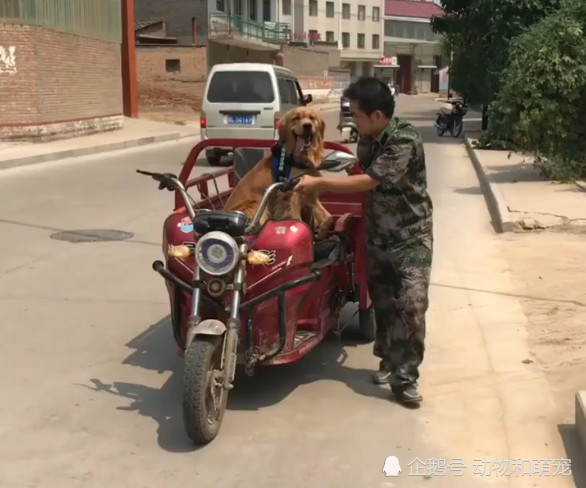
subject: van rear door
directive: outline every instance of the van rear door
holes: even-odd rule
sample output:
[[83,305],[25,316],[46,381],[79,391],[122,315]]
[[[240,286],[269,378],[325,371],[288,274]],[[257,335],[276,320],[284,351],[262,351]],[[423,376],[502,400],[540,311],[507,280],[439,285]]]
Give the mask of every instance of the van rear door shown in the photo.
[[220,70],[213,73],[208,86],[205,103],[206,109],[207,137],[211,139],[218,138],[253,139],[274,139],[275,131],[275,113],[278,109],[278,89],[269,71],[234,71]]

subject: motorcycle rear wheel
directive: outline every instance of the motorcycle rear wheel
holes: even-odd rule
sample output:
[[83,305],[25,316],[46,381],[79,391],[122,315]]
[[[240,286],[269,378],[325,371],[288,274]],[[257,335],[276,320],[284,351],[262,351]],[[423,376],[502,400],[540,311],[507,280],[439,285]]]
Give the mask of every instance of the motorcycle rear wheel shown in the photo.
[[[214,440],[220,429],[227,404],[228,392],[220,385],[214,387],[214,376],[222,377],[220,373],[223,336],[197,336],[185,351],[184,364],[183,395],[182,401],[184,425],[188,437],[197,445],[204,445]],[[218,396],[217,408],[215,408],[211,390]]]

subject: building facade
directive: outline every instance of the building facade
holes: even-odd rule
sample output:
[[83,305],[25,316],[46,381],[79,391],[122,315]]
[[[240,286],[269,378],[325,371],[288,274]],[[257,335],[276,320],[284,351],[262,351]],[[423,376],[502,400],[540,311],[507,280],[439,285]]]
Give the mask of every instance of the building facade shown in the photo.
[[440,78],[440,70],[446,66],[448,60],[442,48],[440,37],[432,31],[430,21],[433,16],[443,16],[443,9],[433,1],[405,0],[386,0],[385,8],[384,29],[384,58],[375,68],[378,77],[395,84],[400,92],[410,94],[439,92]]
[[[383,0],[206,0],[195,2],[184,0],[142,0],[136,4],[136,21],[146,21],[152,18],[164,18],[169,36],[175,37],[179,43],[209,44],[209,41],[235,32],[239,33],[239,43],[248,49],[263,50],[259,43],[246,46],[245,38],[275,45],[288,44],[311,46],[329,51],[333,48],[340,50],[340,66],[348,68],[354,77],[364,74],[374,74],[374,67],[382,57],[384,28],[383,15]],[[331,66],[323,66],[324,71]]]

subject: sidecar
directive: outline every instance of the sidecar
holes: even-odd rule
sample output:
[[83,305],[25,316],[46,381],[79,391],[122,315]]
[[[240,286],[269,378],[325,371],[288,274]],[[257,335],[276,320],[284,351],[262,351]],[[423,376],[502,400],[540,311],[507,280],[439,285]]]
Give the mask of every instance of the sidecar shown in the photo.
[[[235,374],[236,363],[243,365],[247,374],[253,375],[255,366],[291,363],[306,355],[331,331],[341,332],[340,311],[349,302],[358,302],[359,327],[366,340],[374,340],[375,322],[366,284],[365,219],[365,194],[322,194],[319,198],[335,219],[331,235],[325,240],[315,243],[310,228],[300,220],[268,221],[261,226],[247,221],[243,213],[221,211],[237,181],[259,161],[274,142],[262,140],[207,140],[199,143],[192,149],[175,184],[160,183],[175,191],[175,207],[163,224],[163,261],[153,262],[153,268],[164,278],[170,301],[173,332],[179,355],[185,358],[183,403],[186,432],[197,445],[209,442],[217,435]],[[235,166],[222,170],[191,177],[201,166],[196,163],[208,146],[233,148]],[[354,172],[361,170],[350,150],[340,144],[325,142],[326,149],[351,158]],[[229,273],[215,272],[214,261],[237,260]],[[174,251],[183,248],[183,254]]]

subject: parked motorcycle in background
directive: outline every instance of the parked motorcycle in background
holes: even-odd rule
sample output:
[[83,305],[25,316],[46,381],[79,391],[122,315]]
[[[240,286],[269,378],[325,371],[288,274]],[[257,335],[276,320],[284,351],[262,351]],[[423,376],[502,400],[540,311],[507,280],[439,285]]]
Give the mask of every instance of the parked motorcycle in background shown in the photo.
[[358,141],[358,132],[357,127],[353,120],[350,107],[350,100],[342,96],[340,104],[340,109],[339,122],[338,129],[343,137],[344,143],[354,143]]
[[442,107],[438,113],[438,116],[434,124],[437,129],[438,136],[443,136],[446,131],[449,131],[452,137],[456,138],[460,136],[463,130],[463,118],[469,109],[461,99],[456,99],[454,100],[448,100]]

